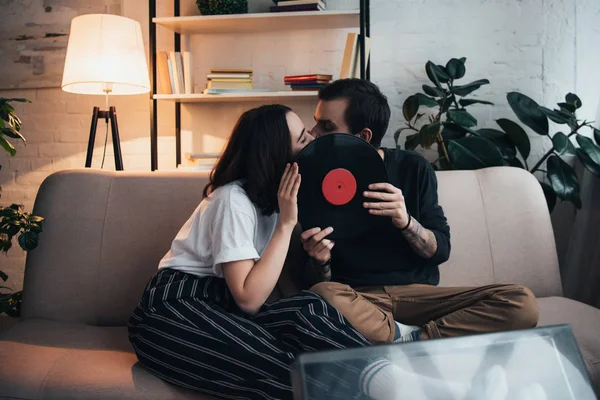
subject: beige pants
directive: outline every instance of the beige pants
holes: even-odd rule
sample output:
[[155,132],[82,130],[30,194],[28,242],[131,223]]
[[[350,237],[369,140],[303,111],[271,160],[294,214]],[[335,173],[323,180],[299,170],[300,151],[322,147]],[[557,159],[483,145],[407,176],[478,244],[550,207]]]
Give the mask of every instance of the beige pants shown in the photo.
[[339,310],[354,327],[369,340],[376,343],[388,343],[393,340],[396,328],[394,320],[404,324],[421,326],[428,338],[450,337],[471,334],[530,328],[535,327],[538,321],[538,306],[534,295],[528,288],[518,285],[492,285],[480,287],[441,287],[419,284],[396,286],[363,287],[354,289],[347,285],[334,282],[322,282],[313,286],[310,290],[321,295],[332,305]]

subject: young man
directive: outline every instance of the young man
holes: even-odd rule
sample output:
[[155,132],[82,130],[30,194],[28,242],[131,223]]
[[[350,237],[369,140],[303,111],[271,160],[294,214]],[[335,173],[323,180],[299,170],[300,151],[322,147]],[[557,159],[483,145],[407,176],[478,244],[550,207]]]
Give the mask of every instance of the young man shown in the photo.
[[343,314],[356,329],[373,342],[379,343],[428,339],[535,327],[538,320],[537,302],[529,289],[519,285],[492,285],[481,287],[439,287],[439,272],[438,265],[448,260],[450,253],[450,230],[442,209],[438,204],[437,182],[434,170],[420,154],[410,151],[380,148],[381,141],[387,129],[390,117],[390,110],[387,99],[373,83],[357,79],[337,80],[320,90],[312,135],[319,136],[334,133],[346,133],[361,137],[376,148],[386,164],[390,183],[373,184],[364,195],[364,205],[372,214],[390,217],[385,227],[348,240],[331,241],[326,237],[334,230],[330,227],[303,227],[302,240],[304,248],[326,278],[325,282],[318,283],[310,290],[320,294]]

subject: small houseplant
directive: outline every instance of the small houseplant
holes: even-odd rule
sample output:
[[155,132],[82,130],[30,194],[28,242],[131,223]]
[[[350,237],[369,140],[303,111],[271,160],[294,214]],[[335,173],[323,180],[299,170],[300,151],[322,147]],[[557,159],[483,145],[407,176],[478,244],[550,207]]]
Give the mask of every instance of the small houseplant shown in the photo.
[[213,15],[236,14],[244,14],[248,12],[248,0],[197,0],[196,3],[202,15]]
[[[569,201],[581,209],[580,188],[575,170],[561,157],[574,156],[594,175],[600,177],[600,131],[592,126],[590,122],[578,120],[576,114],[582,103],[578,96],[572,93],[566,94],[564,102],[559,102],[554,110],[543,107],[527,96],[517,92],[507,93],[507,101],[519,120],[538,134],[546,137],[550,144],[550,149],[530,168],[527,162],[531,148],[529,137],[520,125],[508,119],[495,120],[500,129],[487,128],[481,129],[476,127],[477,121],[465,108],[475,105],[494,105],[488,101],[465,97],[490,82],[486,79],[481,79],[465,85],[456,85],[455,81],[462,78],[466,74],[465,59],[452,58],[445,66],[437,65],[430,61],[426,65],[426,74],[435,86],[423,85],[423,92],[408,97],[403,106],[403,113],[406,120],[406,127],[399,129],[394,136],[397,144],[402,131],[410,129],[413,133],[407,136],[405,148],[413,150],[419,146],[428,148],[436,143],[439,157],[433,164],[435,169],[476,169],[494,166],[511,166],[526,169],[543,177],[540,182],[551,212],[558,199]],[[550,136],[548,119],[554,122],[568,127],[568,133],[557,132]],[[584,127],[592,130],[594,141],[581,133]],[[577,149],[570,139],[574,136],[578,145]]]
[[[7,253],[12,246],[14,237],[18,237],[18,244],[25,251],[33,250],[37,247],[39,240],[39,235],[42,231],[43,218],[23,211],[23,205],[12,204],[7,207],[0,206],[0,252]],[[16,116],[14,108],[10,102],[30,102],[25,99],[10,99],[0,98],[0,146],[12,156],[16,155],[16,150],[9,139],[26,140],[20,132],[21,120]],[[8,287],[0,285],[0,315],[4,313],[13,317],[19,317],[22,295],[22,291],[14,292]],[[0,269],[0,283],[8,280],[8,275]]]

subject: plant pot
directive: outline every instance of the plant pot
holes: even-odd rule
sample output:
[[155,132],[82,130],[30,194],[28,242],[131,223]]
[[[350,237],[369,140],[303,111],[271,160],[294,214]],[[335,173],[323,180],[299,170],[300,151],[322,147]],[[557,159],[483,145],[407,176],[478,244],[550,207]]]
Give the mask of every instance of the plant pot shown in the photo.
[[197,0],[196,3],[202,15],[213,15],[236,14],[243,14],[248,13],[248,0]]

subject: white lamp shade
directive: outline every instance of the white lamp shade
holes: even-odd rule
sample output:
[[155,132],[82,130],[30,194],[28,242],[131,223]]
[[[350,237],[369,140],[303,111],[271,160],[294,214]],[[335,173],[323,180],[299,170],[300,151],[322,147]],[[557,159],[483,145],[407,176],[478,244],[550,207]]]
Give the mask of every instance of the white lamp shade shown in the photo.
[[141,94],[149,92],[150,85],[141,29],[140,24],[135,20],[111,14],[89,14],[76,17],[72,19],[63,76],[62,89],[67,92],[83,94],[104,94],[109,90],[111,95]]

